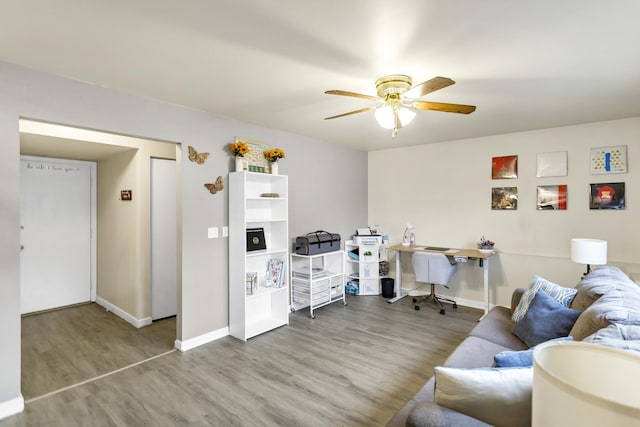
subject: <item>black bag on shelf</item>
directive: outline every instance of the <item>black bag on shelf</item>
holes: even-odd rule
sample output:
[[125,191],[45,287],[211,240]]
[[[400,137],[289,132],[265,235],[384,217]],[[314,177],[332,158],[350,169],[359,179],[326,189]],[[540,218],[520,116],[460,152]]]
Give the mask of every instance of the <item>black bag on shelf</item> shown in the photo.
[[319,230],[314,232],[309,233],[305,236],[300,236],[296,237],[296,254],[303,255],[313,255],[341,250],[341,239],[340,235],[336,233],[330,233],[323,230]]

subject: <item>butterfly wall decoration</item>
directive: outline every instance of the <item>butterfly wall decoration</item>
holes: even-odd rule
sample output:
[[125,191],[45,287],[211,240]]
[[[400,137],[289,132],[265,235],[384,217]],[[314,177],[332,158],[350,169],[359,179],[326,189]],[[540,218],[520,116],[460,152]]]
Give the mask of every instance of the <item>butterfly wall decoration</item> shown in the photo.
[[216,183],[205,183],[204,186],[209,190],[211,194],[216,194],[216,193],[224,188],[224,184],[221,176],[219,176],[215,182]]
[[208,152],[198,153],[193,146],[188,146],[189,154],[189,160],[196,163],[200,165],[204,164],[209,155],[209,153]]

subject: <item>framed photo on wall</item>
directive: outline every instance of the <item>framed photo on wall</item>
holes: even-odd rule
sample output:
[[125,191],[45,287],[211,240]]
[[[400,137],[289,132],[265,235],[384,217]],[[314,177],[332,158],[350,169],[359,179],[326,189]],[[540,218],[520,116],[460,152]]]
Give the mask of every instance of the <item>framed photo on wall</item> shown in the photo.
[[548,186],[537,186],[537,210],[567,210],[567,185],[550,185]]
[[591,174],[602,174],[625,173],[627,172],[627,146],[613,146],[609,147],[591,148]]
[[536,177],[552,177],[567,176],[568,172],[567,162],[568,158],[568,151],[559,151],[561,152],[537,153],[537,172]]
[[517,208],[518,196],[517,187],[493,187],[492,190],[492,199],[491,206],[492,210],[516,210]]
[[492,179],[514,179],[518,177],[518,155],[510,155],[512,156],[492,157],[492,165],[491,169],[492,173]]
[[625,182],[619,183],[608,183],[590,184],[590,209],[595,210],[609,209],[614,210],[625,210]]

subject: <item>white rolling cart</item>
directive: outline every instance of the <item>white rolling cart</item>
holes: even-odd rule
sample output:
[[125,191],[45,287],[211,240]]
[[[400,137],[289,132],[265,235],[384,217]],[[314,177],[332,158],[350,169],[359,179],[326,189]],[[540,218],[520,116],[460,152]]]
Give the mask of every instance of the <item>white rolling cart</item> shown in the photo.
[[337,301],[341,301],[347,306],[345,295],[345,268],[344,251],[341,250],[308,256],[291,253],[290,258],[291,307],[293,311],[309,307],[309,316],[315,319],[314,310]]

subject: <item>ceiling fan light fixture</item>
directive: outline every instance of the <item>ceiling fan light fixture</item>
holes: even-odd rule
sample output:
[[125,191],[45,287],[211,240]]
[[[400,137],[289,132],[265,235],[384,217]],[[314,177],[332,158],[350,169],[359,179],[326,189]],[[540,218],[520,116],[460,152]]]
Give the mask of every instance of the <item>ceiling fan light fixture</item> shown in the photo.
[[[376,120],[381,127],[385,129],[396,129],[396,125],[394,113],[394,107],[386,104],[376,109],[375,116]],[[404,107],[399,107],[396,111],[402,128],[403,127],[409,124],[414,118],[416,114],[414,110]]]

